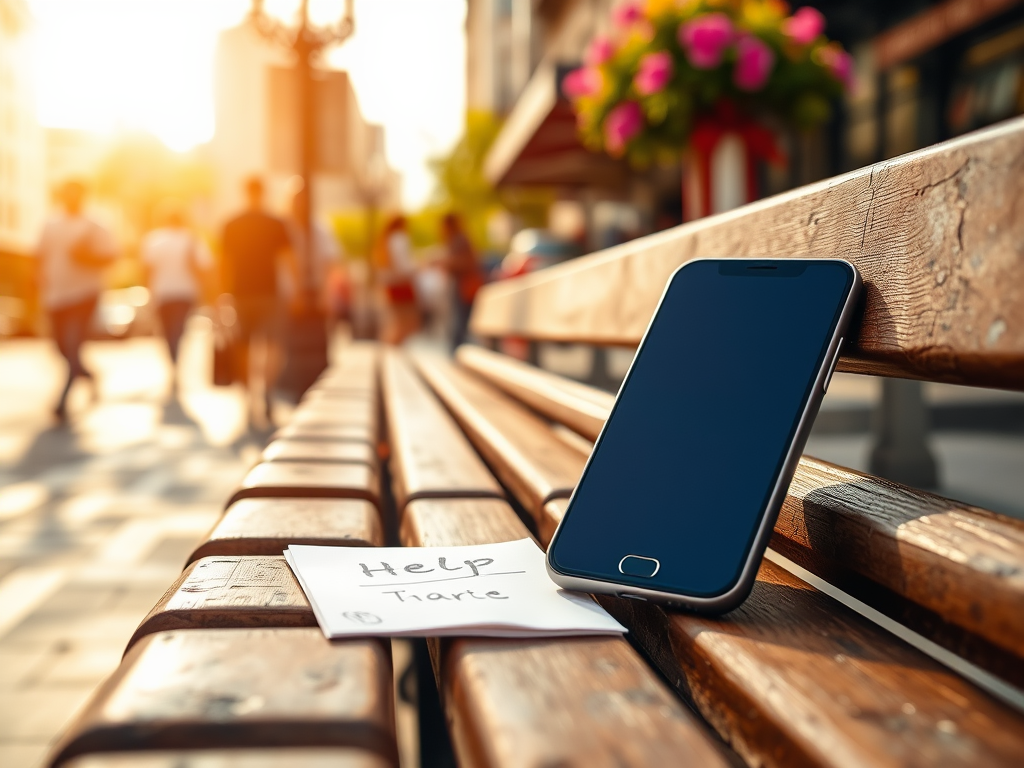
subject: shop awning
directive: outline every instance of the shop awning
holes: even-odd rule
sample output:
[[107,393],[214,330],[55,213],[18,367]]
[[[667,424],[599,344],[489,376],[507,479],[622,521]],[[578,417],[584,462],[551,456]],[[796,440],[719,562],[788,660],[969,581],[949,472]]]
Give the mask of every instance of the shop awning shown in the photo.
[[485,176],[496,186],[529,186],[534,185],[608,187],[619,186],[627,180],[629,169],[625,163],[587,150],[577,136],[575,114],[561,90],[562,78],[575,67],[544,64],[537,69],[512,110],[486,158],[484,168]]

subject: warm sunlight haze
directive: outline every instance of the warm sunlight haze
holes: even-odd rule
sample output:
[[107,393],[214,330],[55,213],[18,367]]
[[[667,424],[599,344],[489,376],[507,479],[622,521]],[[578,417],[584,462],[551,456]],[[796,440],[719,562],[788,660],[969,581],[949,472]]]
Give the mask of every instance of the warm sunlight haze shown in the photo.
[[[250,4],[245,0],[32,0],[31,9],[35,17],[37,106],[41,122],[48,127],[74,128],[103,132],[142,130],[152,133],[171,149],[182,152],[211,139],[214,133],[213,55],[219,31],[241,22]],[[366,119],[385,125],[388,162],[403,174],[405,204],[418,205],[428,197],[433,183],[424,161],[450,147],[461,131],[465,100],[463,88],[439,88],[437,84],[457,82],[463,77],[465,44],[462,36],[465,11],[463,0],[358,0],[355,5],[358,33],[341,48],[328,54],[331,66],[348,69]],[[340,0],[313,0],[310,5],[312,20],[322,22],[338,18],[343,4]],[[272,0],[265,5],[272,14],[288,20],[298,7],[295,0]]]

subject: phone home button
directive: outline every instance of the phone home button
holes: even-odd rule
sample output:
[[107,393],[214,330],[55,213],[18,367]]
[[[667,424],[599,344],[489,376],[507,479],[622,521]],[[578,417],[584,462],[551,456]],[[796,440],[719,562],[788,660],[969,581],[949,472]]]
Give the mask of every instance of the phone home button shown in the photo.
[[618,567],[621,574],[632,576],[637,576],[646,578],[650,578],[657,574],[660,569],[660,563],[657,559],[633,555],[627,555],[620,560]]

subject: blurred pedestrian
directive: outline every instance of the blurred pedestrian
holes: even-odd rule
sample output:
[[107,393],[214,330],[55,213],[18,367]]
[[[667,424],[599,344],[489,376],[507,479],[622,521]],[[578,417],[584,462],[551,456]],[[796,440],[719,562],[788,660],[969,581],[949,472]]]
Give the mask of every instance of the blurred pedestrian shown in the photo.
[[398,345],[420,328],[420,318],[414,281],[415,269],[407,222],[404,216],[396,215],[387,222],[373,249],[372,259],[376,284],[381,288],[380,300],[382,315],[380,338],[385,344]]
[[[175,201],[167,201],[162,206],[158,218],[160,226],[147,234],[141,245],[141,258],[147,273],[147,281],[152,299],[156,304],[173,365],[177,366],[180,342],[188,316],[201,296],[201,287],[213,266],[212,256],[203,240],[188,227],[183,207]],[[176,389],[176,371],[172,378],[172,387]]]
[[288,230],[284,222],[264,210],[264,185],[259,177],[251,177],[245,183],[246,209],[225,224],[222,240],[224,290],[232,296],[237,316],[238,333],[235,342],[235,379],[246,383],[251,397],[262,387],[262,418],[268,425],[271,421],[271,391],[276,373],[276,351],[279,345],[282,313],[279,271],[289,272],[294,283],[298,285]]
[[447,213],[442,220],[442,237],[447,252],[440,263],[450,276],[452,301],[451,306],[451,348],[452,352],[466,341],[470,316],[474,299],[484,280],[472,245],[466,233],[460,217],[454,213]]
[[94,378],[82,365],[80,352],[103,287],[103,271],[117,257],[117,249],[111,233],[84,213],[86,189],[82,181],[72,180],[64,183],[57,192],[58,209],[44,226],[36,253],[42,303],[49,316],[53,334],[60,353],[68,363],[67,379],[54,412],[57,419],[64,420],[67,415],[67,396],[76,377]]

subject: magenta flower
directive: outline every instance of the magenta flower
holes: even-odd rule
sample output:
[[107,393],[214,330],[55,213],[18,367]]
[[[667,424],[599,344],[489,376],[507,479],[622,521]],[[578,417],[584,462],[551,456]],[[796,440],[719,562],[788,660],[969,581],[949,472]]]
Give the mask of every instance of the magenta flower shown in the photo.
[[758,37],[751,35],[745,35],[738,40],[736,47],[737,59],[733,77],[734,84],[741,90],[748,91],[756,91],[763,88],[769,77],[775,62],[775,55],[771,48]]
[[734,41],[735,33],[731,20],[723,13],[708,13],[680,26],[678,33],[679,41],[686,51],[690,63],[697,69],[712,69],[720,64],[726,47]]
[[622,156],[627,143],[640,132],[643,127],[644,121],[641,107],[635,102],[627,101],[619,104],[612,109],[607,116],[604,123],[605,144],[608,152],[614,156]]
[[674,73],[674,67],[671,55],[667,51],[648,53],[641,58],[634,82],[637,91],[642,95],[651,95],[662,91],[671,79]]
[[602,84],[602,78],[600,72],[590,67],[584,67],[568,72],[563,81],[562,88],[565,95],[571,99],[593,95],[599,91]]
[[594,67],[601,65],[610,59],[614,52],[613,46],[609,39],[603,36],[597,36],[592,41],[585,55],[584,60],[587,65]]
[[825,18],[818,10],[806,6],[797,10],[791,17],[784,20],[782,26],[783,32],[799,45],[806,45],[822,34],[825,28]]
[[619,28],[626,28],[630,26],[643,18],[643,13],[640,3],[635,0],[628,0],[616,6],[612,12],[612,20],[615,26]]
[[841,82],[846,90],[852,90],[854,82],[853,59],[849,54],[836,45],[830,45],[821,49],[819,53],[821,61],[835,78]]

